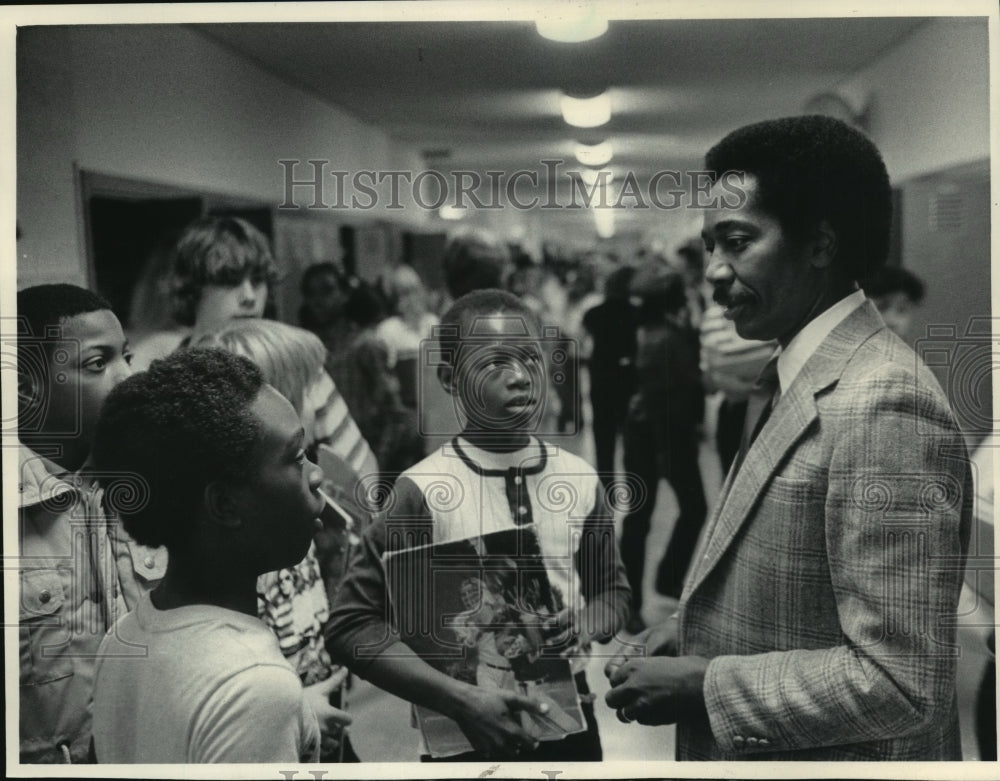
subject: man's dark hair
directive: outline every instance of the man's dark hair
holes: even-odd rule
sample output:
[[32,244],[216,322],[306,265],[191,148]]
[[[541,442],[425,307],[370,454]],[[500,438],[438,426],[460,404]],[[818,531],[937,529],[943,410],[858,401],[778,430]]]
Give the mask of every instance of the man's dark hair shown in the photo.
[[442,316],[439,328],[434,329],[439,335],[439,343],[445,355],[455,356],[463,340],[469,336],[476,319],[499,314],[523,317],[537,329],[541,327],[537,315],[523,301],[513,294],[500,289],[485,289],[471,292],[458,299]]
[[278,280],[277,267],[266,237],[256,228],[242,218],[206,216],[194,221],[184,230],[173,252],[172,271],[174,281],[175,319],[183,325],[193,325],[202,290],[208,284],[236,286],[248,275],[255,282],[265,282],[270,293]]
[[885,263],[888,252],[892,208],[889,178],[879,150],[864,134],[839,120],[819,115],[785,118],[748,125],[729,134],[708,152],[705,159],[706,168],[717,178],[728,172],[746,172],[758,180],[758,205],[766,212],[776,217],[785,231],[796,240],[808,239],[822,220],[827,220],[839,239],[835,263],[841,272],[858,281],[864,281]]
[[[109,488],[105,500],[108,509],[119,514],[127,532],[142,545],[164,545],[171,551],[183,551],[193,538],[193,520],[209,483],[222,480],[244,481],[252,468],[253,449],[259,435],[259,425],[249,409],[264,384],[260,370],[250,361],[220,349],[185,349],[152,363],[149,369],[125,379],[109,395],[98,421],[93,452],[94,463]],[[116,474],[137,475],[144,485],[139,495],[119,496],[112,490]]]
[[887,295],[897,292],[901,292],[914,304],[919,304],[923,299],[925,292],[924,285],[920,278],[905,268],[897,266],[884,266],[863,286],[868,297],[878,297]]

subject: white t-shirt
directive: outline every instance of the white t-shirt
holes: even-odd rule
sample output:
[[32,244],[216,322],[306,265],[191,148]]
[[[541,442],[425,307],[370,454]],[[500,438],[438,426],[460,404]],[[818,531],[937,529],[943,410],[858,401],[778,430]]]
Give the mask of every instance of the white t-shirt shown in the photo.
[[[98,760],[103,763],[251,763],[317,761],[320,731],[315,714],[304,698],[300,679],[281,653],[275,636],[255,617],[220,607],[201,605],[159,611],[146,594],[133,612],[119,620],[100,646],[94,693],[94,740]],[[145,656],[136,656],[135,647],[147,647]]]

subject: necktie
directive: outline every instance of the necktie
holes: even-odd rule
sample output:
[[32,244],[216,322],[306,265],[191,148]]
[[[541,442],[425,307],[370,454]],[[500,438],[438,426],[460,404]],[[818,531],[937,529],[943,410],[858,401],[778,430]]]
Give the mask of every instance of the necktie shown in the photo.
[[763,428],[780,397],[780,386],[777,368],[777,353],[767,363],[758,377],[748,402],[740,448],[735,464],[735,471],[739,470],[750,447]]

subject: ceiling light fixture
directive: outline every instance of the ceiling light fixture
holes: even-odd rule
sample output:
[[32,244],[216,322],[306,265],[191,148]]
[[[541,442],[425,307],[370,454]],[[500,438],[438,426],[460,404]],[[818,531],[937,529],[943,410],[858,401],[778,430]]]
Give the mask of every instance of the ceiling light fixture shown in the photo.
[[597,168],[606,165],[613,158],[613,149],[610,143],[606,141],[595,145],[590,145],[578,143],[575,147],[574,153],[576,158],[581,164]]
[[448,220],[460,220],[465,218],[467,211],[465,207],[458,207],[448,204],[444,204],[438,210],[438,215],[441,219]]
[[596,39],[608,30],[608,20],[596,13],[596,9],[591,5],[562,3],[560,7],[546,6],[540,13],[536,23],[536,29],[541,36],[554,41],[572,43]]
[[560,95],[560,107],[564,120],[569,124],[576,127],[586,128],[597,127],[605,124],[611,120],[611,104],[609,95],[606,91],[593,97],[585,98],[578,98],[565,94]]

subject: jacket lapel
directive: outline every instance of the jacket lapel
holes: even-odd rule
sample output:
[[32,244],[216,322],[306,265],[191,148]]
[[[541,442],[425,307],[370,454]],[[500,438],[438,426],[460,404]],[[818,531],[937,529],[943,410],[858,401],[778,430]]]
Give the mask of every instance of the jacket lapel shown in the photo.
[[722,489],[684,591],[682,602],[694,591],[717,564],[753,511],[772,478],[789,453],[817,418],[816,395],[837,382],[847,362],[867,338],[885,326],[874,305],[867,300],[835,328],[817,348],[788,389],[784,390],[768,421],[756,439],[737,473],[730,472]]

